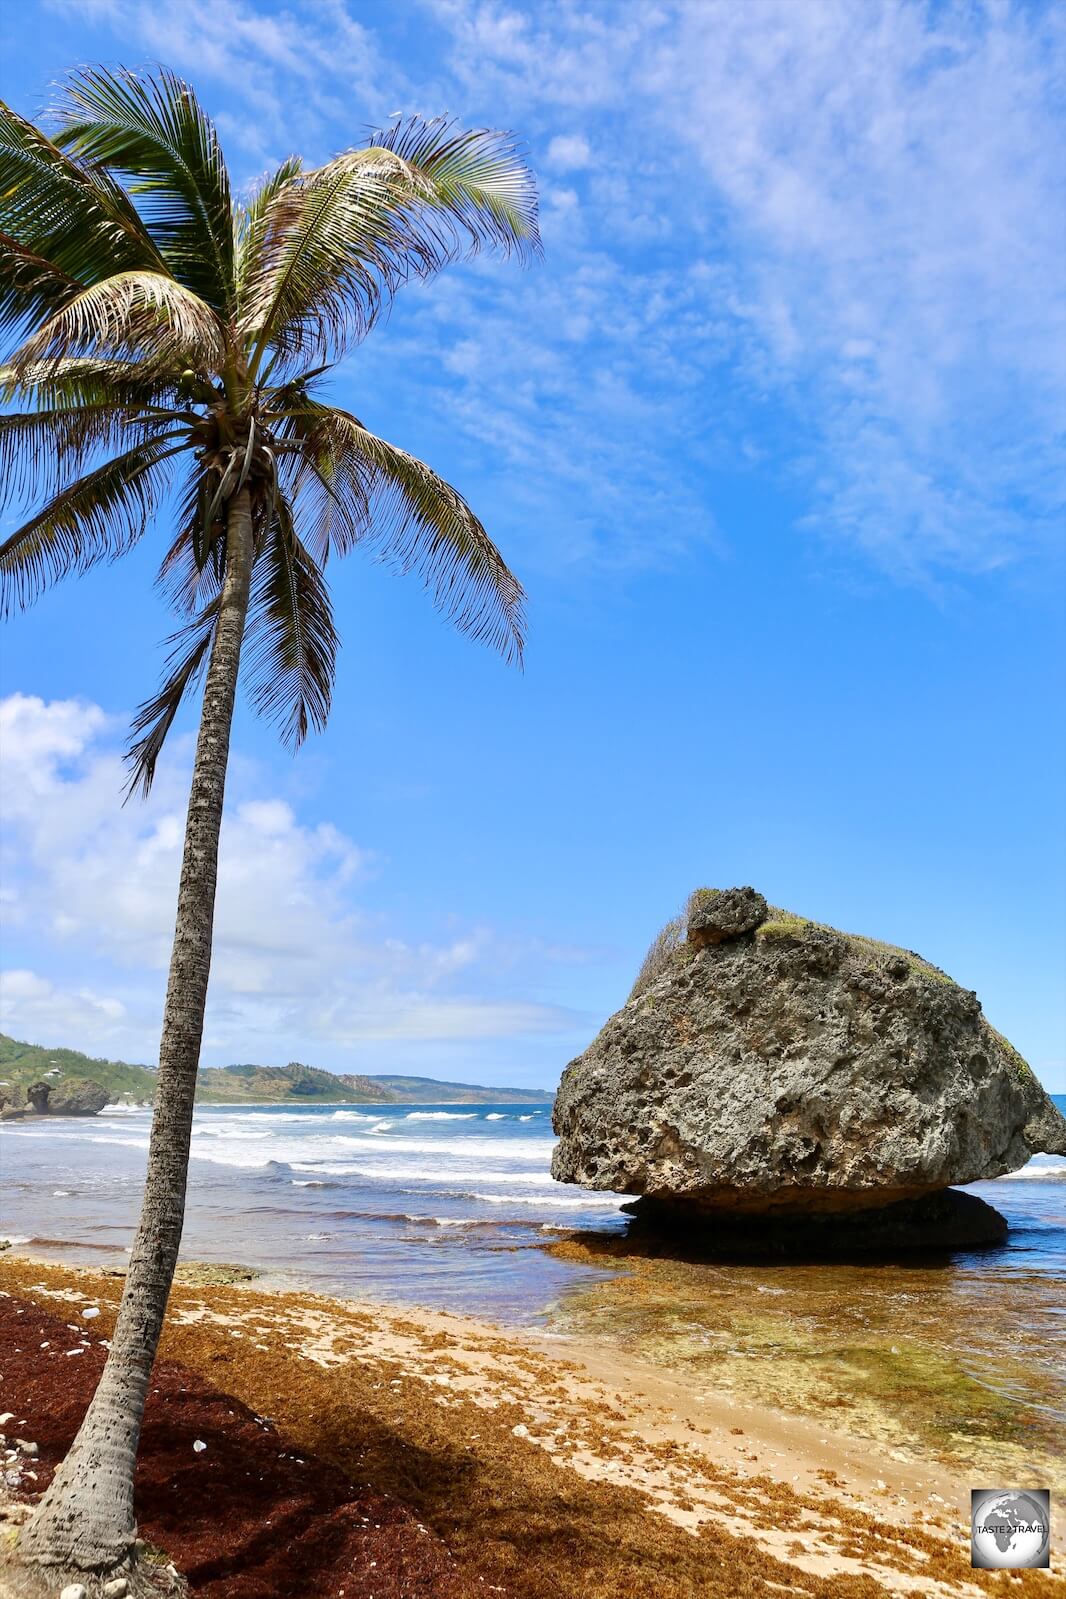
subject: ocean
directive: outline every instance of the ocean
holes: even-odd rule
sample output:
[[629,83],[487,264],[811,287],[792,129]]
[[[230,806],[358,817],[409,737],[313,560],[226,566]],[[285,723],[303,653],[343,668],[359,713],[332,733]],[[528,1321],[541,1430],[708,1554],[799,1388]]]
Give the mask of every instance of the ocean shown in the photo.
[[[548,1173],[553,1142],[549,1105],[203,1106],[196,1109],[183,1255],[192,1260],[243,1264],[322,1291],[443,1308],[517,1324],[542,1324],[560,1300],[603,1275],[605,1269],[555,1258],[543,1246],[570,1232],[619,1234],[625,1229],[624,1196],[595,1193],[556,1183]],[[57,1259],[120,1264],[129,1245],[137,1210],[150,1122],[149,1111],[110,1107],[94,1118],[8,1124],[0,1133],[4,1180],[0,1235]],[[1009,1241],[1002,1249],[954,1255],[943,1270],[976,1281],[1066,1278],[1066,1160],[1043,1155],[1009,1178],[972,1186],[1010,1221]]]

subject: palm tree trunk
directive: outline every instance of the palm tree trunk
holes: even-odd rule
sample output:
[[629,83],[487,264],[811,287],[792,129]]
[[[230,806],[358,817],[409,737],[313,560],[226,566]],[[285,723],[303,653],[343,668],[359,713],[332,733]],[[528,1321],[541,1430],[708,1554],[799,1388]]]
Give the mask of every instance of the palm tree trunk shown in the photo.
[[28,1562],[85,1572],[111,1570],[130,1556],[136,1533],[133,1505],[134,1468],[148,1386],[178,1255],[183,1225],[194,1097],[211,958],[218,849],[235,693],[250,591],[252,532],[250,497],[245,490],[230,503],[227,522],[227,563],[216,634],[210,657],[191,784],[175,928],[161,1038],[156,1094],[141,1215],[107,1363],[76,1439],[19,1543],[19,1555]]

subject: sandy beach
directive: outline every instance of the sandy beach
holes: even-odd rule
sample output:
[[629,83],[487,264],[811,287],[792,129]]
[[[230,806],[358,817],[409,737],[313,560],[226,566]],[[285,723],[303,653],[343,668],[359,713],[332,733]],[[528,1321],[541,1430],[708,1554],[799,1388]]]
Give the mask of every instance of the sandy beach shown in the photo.
[[[838,1427],[699,1383],[604,1342],[547,1334],[524,1335],[452,1313],[400,1309],[218,1280],[226,1271],[185,1267],[173,1293],[161,1354],[204,1376],[269,1422],[297,1448],[409,1508],[442,1543],[461,1570],[488,1590],[519,1596],[676,1599],[793,1593],[864,1599],[882,1594],[961,1595],[992,1591],[1056,1592],[1053,1575],[972,1573],[968,1553],[969,1479],[935,1459],[874,1446]],[[121,1288],[120,1276],[33,1260],[8,1251],[0,1261],[3,1294],[106,1338]]]

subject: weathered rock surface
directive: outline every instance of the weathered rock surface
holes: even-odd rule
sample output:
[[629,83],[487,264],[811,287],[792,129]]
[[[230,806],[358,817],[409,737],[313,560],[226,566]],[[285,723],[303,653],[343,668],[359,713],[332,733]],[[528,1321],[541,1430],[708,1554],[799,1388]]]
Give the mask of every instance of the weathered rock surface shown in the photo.
[[888,1206],[1017,1169],[1038,1151],[1066,1154],[1066,1123],[1019,1054],[985,1021],[977,997],[911,952],[836,931],[766,907],[762,897],[747,889],[693,894],[688,917],[670,925],[656,941],[633,995],[563,1076],[552,1119],[560,1140],[551,1167],[557,1180],[647,1197],[650,1209],[710,1217],[717,1213],[811,1216]]
[[688,943],[698,950],[756,930],[768,918],[769,910],[766,899],[750,887],[725,890],[710,889],[699,891],[693,896],[687,919]]
[[76,1115],[96,1115],[108,1104],[108,1091],[92,1079],[66,1078],[61,1081],[51,1095],[48,1107],[48,1114],[65,1116]]
[[33,1083],[25,1089],[26,1101],[24,1105],[3,1104],[0,1108],[0,1120],[11,1120],[37,1116],[86,1116],[98,1114],[108,1103],[108,1091],[91,1079],[67,1078],[54,1085],[44,1081]]
[[42,1080],[29,1085],[26,1090],[27,1109],[36,1114],[42,1115],[47,1113],[51,1088],[50,1084]]

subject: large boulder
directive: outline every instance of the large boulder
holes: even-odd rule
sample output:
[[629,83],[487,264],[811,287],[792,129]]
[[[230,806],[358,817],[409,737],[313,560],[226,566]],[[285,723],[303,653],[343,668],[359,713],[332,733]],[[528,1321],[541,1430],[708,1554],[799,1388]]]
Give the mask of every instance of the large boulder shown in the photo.
[[629,1001],[564,1073],[552,1118],[559,1138],[551,1170],[562,1181],[644,1197],[655,1208],[687,1216],[823,1216],[888,1206],[1017,1169],[1038,1151],[1066,1154],[1066,1123],[1019,1054],[984,1018],[977,996],[913,953],[773,910],[752,890],[696,891],[686,915],[659,934]]
[[62,1116],[85,1116],[98,1114],[109,1102],[108,1091],[92,1079],[66,1078],[61,1080],[52,1093],[48,1108],[48,1114]]

